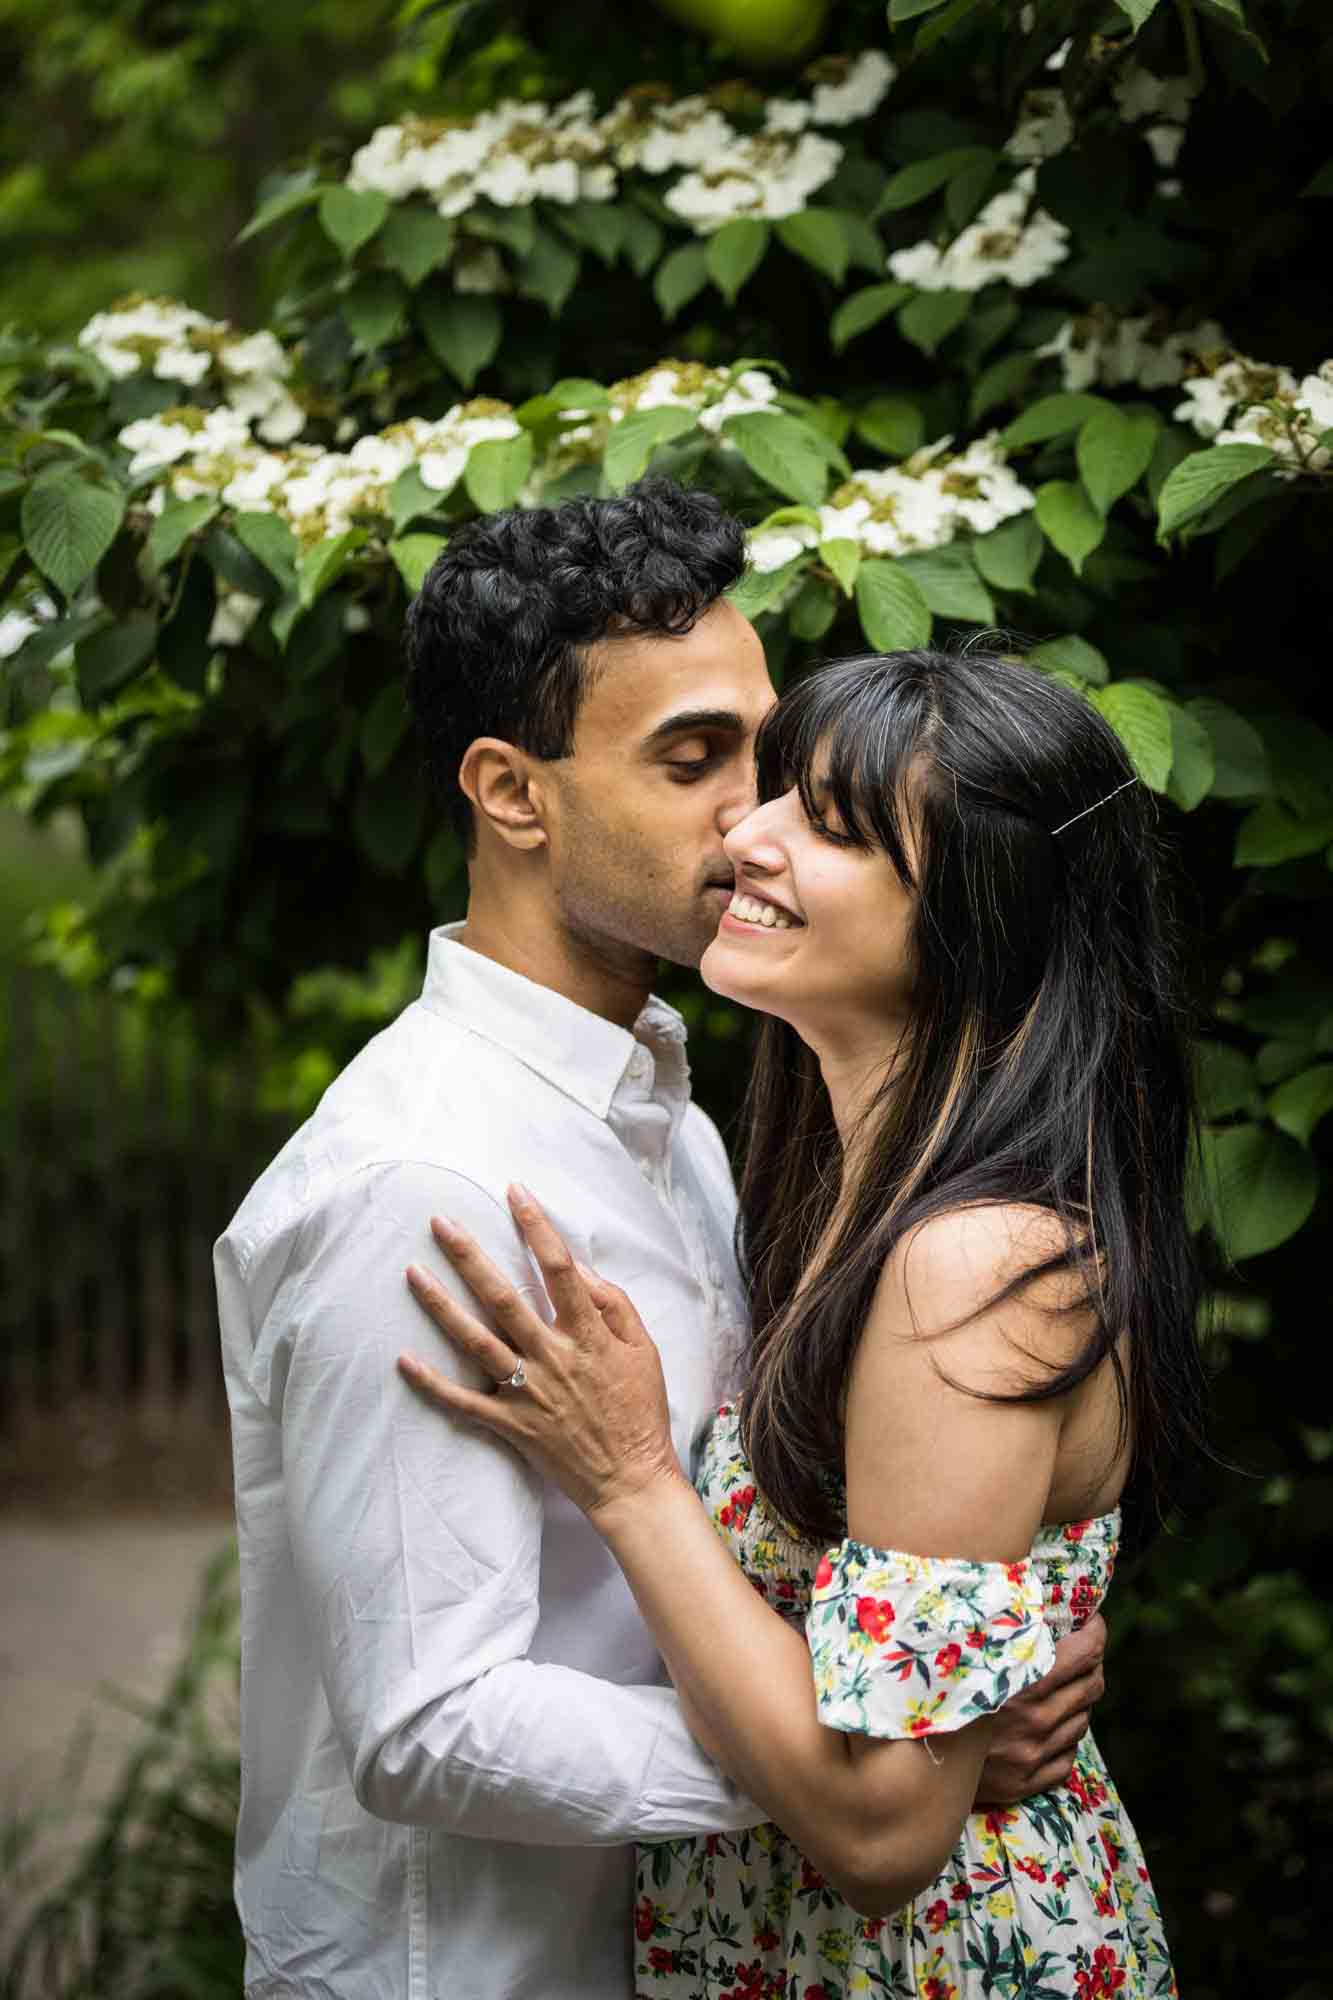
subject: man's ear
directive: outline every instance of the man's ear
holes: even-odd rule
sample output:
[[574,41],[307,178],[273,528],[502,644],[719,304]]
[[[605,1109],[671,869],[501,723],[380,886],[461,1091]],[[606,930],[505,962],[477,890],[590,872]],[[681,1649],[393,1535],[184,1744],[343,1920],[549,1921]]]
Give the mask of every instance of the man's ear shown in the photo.
[[485,824],[510,847],[521,850],[534,850],[546,844],[547,834],[544,821],[542,789],[528,754],[502,739],[478,738],[469,745],[459,768],[459,785],[469,801],[479,824]]

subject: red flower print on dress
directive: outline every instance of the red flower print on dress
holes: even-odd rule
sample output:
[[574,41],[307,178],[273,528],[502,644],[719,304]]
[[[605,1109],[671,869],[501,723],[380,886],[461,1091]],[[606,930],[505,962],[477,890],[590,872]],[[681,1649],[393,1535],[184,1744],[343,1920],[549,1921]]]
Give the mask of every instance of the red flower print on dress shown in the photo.
[[752,1484],[739,1488],[731,1493],[717,1517],[721,1525],[729,1528],[744,1529],[756,1497],[756,1488]]
[[652,1947],[648,1954],[649,1967],[655,1972],[667,1973],[676,1971],[676,1956],[675,1951],[661,1947]]
[[808,1985],[804,1991],[803,2000],[830,2000],[826,1989],[822,1982],[817,1984]]
[[801,1878],[799,1887],[801,1893],[813,1893],[822,1892],[826,1886],[825,1879],[803,1855],[801,1861]]
[[1024,1857],[1014,1857],[1014,1867],[1029,1876],[1034,1882],[1044,1884],[1047,1879],[1046,1869],[1040,1862],[1032,1858]]
[[986,1636],[985,1631],[978,1626],[968,1631],[966,1635],[966,1643],[972,1650],[980,1650],[984,1648]]
[[1053,1885],[1058,1888],[1062,1888],[1066,1886],[1068,1881],[1068,1875],[1062,1870],[1055,1872],[1052,1878]]
[[1070,1607],[1072,1616],[1076,1625],[1085,1623],[1095,1609],[1096,1599],[1096,1591],[1090,1579],[1081,1576],[1074,1584],[1070,1598]]
[[1066,1524],[1063,1529],[1063,1537],[1067,1542],[1078,1543],[1083,1539],[1089,1525],[1087,1520]]
[[884,1917],[864,1918],[861,1924],[861,1935],[866,1941],[873,1942],[878,1940],[882,1934],[887,1921]]
[[635,1907],[635,1927],[637,1939],[643,1943],[653,1936],[656,1924],[656,1910],[646,1895]]
[[832,1580],[834,1572],[833,1564],[827,1554],[821,1557],[816,1570],[814,1584],[815,1590],[824,1590]]
[[922,2000],[955,2000],[958,1988],[942,1977],[928,1975],[921,1988]]
[[925,1923],[932,1933],[937,1934],[948,1927],[951,1914],[948,1902],[941,1897],[931,1904],[925,1912]]
[[1021,1583],[1025,1580],[1027,1572],[1027,1562],[1023,1560],[1006,1565],[1006,1574],[1007,1580],[1013,1583]]
[[1076,1970],[1075,1978],[1078,2000],[1108,2000],[1123,1987],[1127,1975],[1125,1969],[1119,1965],[1114,1949],[1107,1944],[1095,1949],[1092,1968]]
[[763,1976],[761,1962],[757,1960],[751,1963],[737,1966],[735,1972],[739,1982],[729,1993],[720,1996],[720,2000],[762,2000]]
[[963,1658],[962,1649],[957,1643],[951,1643],[938,1650],[935,1656],[935,1664],[940,1673],[946,1676],[951,1676],[956,1673]]
[[762,1951],[772,1951],[781,1941],[780,1935],[766,1919],[761,1927],[753,1931],[753,1944]]
[[856,1616],[858,1626],[875,1644],[882,1644],[887,1638],[895,1616],[894,1607],[889,1600],[864,1596],[857,1599]]
[[951,1900],[956,1901],[961,1901],[965,1902],[971,1899],[973,1892],[969,1884],[965,1881],[960,1881],[955,1883],[951,1891]]

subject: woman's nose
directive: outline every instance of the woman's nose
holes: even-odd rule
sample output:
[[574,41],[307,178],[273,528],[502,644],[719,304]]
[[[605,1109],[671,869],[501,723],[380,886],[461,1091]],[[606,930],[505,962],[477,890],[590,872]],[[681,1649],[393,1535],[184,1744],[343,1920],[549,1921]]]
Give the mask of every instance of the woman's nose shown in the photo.
[[755,807],[744,815],[725,836],[723,842],[724,851],[738,870],[743,868],[754,872],[775,873],[784,865],[783,851],[774,836],[772,811],[773,801]]

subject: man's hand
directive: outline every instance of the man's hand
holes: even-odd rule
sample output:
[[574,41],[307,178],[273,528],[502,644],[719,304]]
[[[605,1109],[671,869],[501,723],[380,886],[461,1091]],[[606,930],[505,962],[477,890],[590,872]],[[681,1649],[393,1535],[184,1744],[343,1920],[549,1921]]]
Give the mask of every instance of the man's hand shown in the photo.
[[1041,1682],[1003,1707],[994,1721],[991,1751],[982,1770],[976,1797],[977,1806],[1007,1806],[1063,1783],[1069,1775],[1077,1745],[1088,1728],[1092,1708],[1106,1690],[1102,1667],[1107,1635],[1104,1620],[1097,1614],[1086,1625],[1057,1644],[1055,1666]]

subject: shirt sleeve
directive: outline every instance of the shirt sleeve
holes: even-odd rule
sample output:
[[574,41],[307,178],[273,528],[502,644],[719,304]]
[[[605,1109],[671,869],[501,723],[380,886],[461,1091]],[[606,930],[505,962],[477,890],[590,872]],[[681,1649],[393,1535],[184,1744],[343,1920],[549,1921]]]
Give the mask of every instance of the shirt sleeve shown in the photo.
[[545,1296],[506,1209],[465,1177],[429,1164],[397,1163],[369,1170],[308,1215],[261,1335],[270,1392],[280,1406],[288,1529],[306,1612],[316,1635],[325,1693],[361,1805],[377,1817],[479,1838],[545,1845],[621,1844],[746,1826],[763,1819],[693,1742],[671,1688],[621,1685],[527,1656],[537,1626],[543,1507],[542,1479],[507,1445],[425,1403],[395,1372],[396,1355],[410,1347],[459,1380],[482,1387],[483,1375],[443,1339],[409,1293],[403,1273],[410,1260],[425,1265],[473,1306],[432,1243],[430,1215],[451,1215],[538,1302]]
[[1031,1562],[1000,1563],[929,1557],[872,1548],[846,1539],[825,1553],[818,1567],[806,1624],[820,1722],[829,1728],[887,1739],[914,1738],[955,1731],[993,1712],[1044,1677],[1054,1663],[1054,1641],[1044,1620],[1041,1581]]

